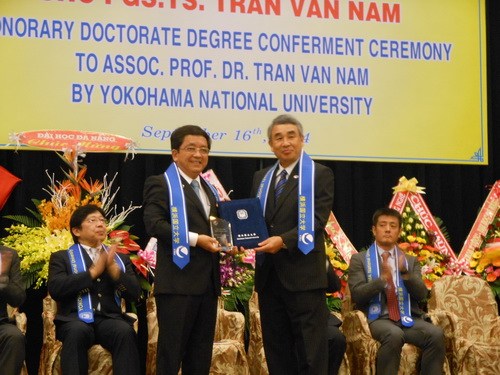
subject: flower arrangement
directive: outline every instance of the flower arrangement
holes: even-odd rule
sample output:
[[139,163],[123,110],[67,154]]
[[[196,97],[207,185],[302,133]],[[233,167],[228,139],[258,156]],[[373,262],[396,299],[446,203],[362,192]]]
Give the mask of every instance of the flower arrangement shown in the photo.
[[[424,282],[430,291],[434,282],[448,272],[448,267],[450,260],[448,256],[441,253],[433,246],[433,234],[426,231],[418,216],[408,202],[402,213],[403,222],[402,229],[399,240],[399,246],[402,250],[411,255],[416,256],[421,266],[422,277]],[[435,218],[442,231],[445,229],[442,225],[440,218]]]
[[500,296],[500,209],[498,209],[494,218],[488,227],[488,230],[480,246],[475,249],[469,264],[470,269],[473,270],[476,275],[488,281],[492,289],[496,296]]
[[[27,288],[33,285],[36,289],[46,282],[48,275],[48,265],[51,254],[57,251],[67,249],[74,243],[69,228],[69,221],[73,212],[77,207],[88,204],[95,204],[104,210],[109,221],[107,227],[109,233],[108,244],[112,242],[118,243],[118,251],[129,255],[141,275],[146,276],[143,265],[145,261],[140,259],[136,252],[141,249],[135,241],[136,237],[129,234],[130,226],[125,225],[125,219],[132,211],[140,207],[130,204],[128,208],[124,208],[119,212],[112,203],[119,189],[113,191],[112,187],[117,174],[109,182],[106,174],[102,181],[94,181],[85,178],[87,167],[80,164],[80,160],[86,155],[78,150],[69,150],[57,154],[69,168],[68,172],[64,171],[66,179],[57,182],[54,176],[49,175],[50,185],[45,190],[49,195],[49,199],[38,200],[32,199],[37,211],[28,209],[34,217],[15,215],[5,216],[17,222],[6,229],[8,236],[0,240],[4,245],[17,250],[21,259],[20,267]],[[141,282],[143,288],[147,288],[148,282]]]
[[327,305],[330,311],[336,311],[340,312],[341,310],[342,299],[344,298],[347,285],[347,275],[348,265],[341,255],[339,251],[334,244],[329,236],[326,236],[325,245],[325,250],[328,257],[335,271],[341,282],[341,290],[334,293],[326,293]]
[[255,252],[252,249],[233,255],[226,253],[221,253],[220,268],[220,273],[222,289],[222,297],[225,309],[231,311],[238,311],[241,305],[244,309],[245,313],[247,312],[248,302],[252,294],[254,284]]

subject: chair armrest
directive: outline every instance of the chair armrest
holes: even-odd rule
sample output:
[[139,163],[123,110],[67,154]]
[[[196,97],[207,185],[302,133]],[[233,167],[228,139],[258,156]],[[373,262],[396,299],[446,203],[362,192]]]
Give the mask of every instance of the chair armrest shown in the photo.
[[25,313],[20,313],[17,307],[12,307],[9,305],[7,305],[7,310],[9,318],[10,319],[14,321],[17,327],[24,335],[26,334],[27,326],[27,318]]
[[445,339],[449,340],[453,339],[456,334],[458,327],[458,320],[454,313],[439,309],[435,309],[430,311],[426,314],[430,317],[432,323],[437,326],[441,327],[444,331]]
[[42,314],[43,328],[43,344],[54,344],[56,341],[56,331],[54,322],[55,314],[57,310],[57,305],[55,301],[49,296],[48,296],[43,299],[43,310]]
[[130,317],[136,320],[134,322],[133,324],[133,327],[136,333],[138,332],[138,318],[137,314],[130,312],[126,312],[125,314]]
[[341,328],[348,342],[373,340],[369,327],[367,319],[363,312],[359,310],[352,310],[354,311],[345,312],[343,316],[343,323]]

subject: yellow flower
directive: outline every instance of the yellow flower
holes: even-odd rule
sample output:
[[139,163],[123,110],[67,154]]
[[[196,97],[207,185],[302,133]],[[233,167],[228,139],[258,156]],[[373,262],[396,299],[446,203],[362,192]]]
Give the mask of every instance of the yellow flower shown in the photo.
[[472,258],[475,259],[480,259],[482,256],[482,252],[480,251],[476,251],[472,254]]
[[[425,244],[428,242],[424,239],[426,238],[418,237],[416,238],[416,242],[417,242],[421,244]],[[426,233],[422,234],[425,235],[425,234]]]

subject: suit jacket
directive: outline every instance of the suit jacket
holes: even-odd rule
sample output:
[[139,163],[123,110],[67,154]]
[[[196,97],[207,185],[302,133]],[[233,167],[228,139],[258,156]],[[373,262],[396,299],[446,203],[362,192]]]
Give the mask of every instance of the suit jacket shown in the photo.
[[[382,293],[382,304],[384,308],[386,304],[386,299],[384,291],[385,287],[385,281],[380,278],[375,279],[369,282],[368,281],[365,267],[366,263],[366,251],[352,255],[348,271],[348,283],[352,299],[357,309],[361,310],[367,315],[371,299],[378,293]],[[411,312],[412,316],[419,317],[425,314],[420,308],[418,303],[426,298],[428,294],[427,289],[422,279],[420,265],[416,257],[405,254],[408,264],[408,269],[410,273],[410,279],[404,280],[404,284],[410,296],[411,304]],[[379,262],[382,262],[380,255]]]
[[[324,229],[333,205],[334,178],[331,169],[315,162],[315,189],[314,193],[315,211],[314,215],[315,239],[315,247],[309,254],[305,255],[298,248],[298,204],[299,162],[290,175],[276,204],[273,199],[274,193],[276,170],[274,174],[269,189],[267,204],[264,215],[270,236],[281,236],[287,249],[280,249],[276,254],[265,254],[264,263],[256,265],[255,286],[258,292],[265,286],[269,273],[273,267],[283,286],[290,291],[302,291],[326,288],[327,282],[325,268],[326,261]],[[252,196],[256,196],[258,188],[265,175],[274,166],[255,172],[253,183]]]
[[95,280],[92,280],[88,268],[92,265],[92,261],[85,250],[82,251],[87,269],[87,271],[73,274],[67,250],[63,250],[52,254],[49,263],[48,292],[58,305],[56,320],[65,321],[78,320],[77,297],[78,293],[90,291],[93,307],[95,310],[100,302],[100,315],[114,318],[123,317],[128,321],[130,318],[123,314],[120,306],[116,303],[115,296],[115,291],[118,290],[122,297],[131,302],[138,300],[141,292],[137,278],[133,270],[128,256],[122,254],[118,254],[124,263],[126,268],[126,272],[120,274],[119,280],[115,281],[105,272]]
[[[4,283],[0,283],[0,321],[8,321],[7,304],[14,307],[18,307],[25,301],[26,297],[25,289],[22,284],[22,279],[20,269],[20,260],[17,251],[11,249],[4,246],[0,245],[0,255],[2,258],[2,267],[6,271],[0,276],[4,277],[4,276],[8,277],[8,281]],[[9,268],[7,262],[11,263]]]
[[[172,251],[172,232],[170,210],[169,192],[165,177],[161,175],[151,176],[145,181],[143,206],[145,227],[149,236],[156,237],[158,241],[157,254],[157,263],[155,275],[155,294],[169,294],[200,295],[206,292],[208,287],[212,287],[215,295],[220,295],[221,289],[219,263],[220,257],[218,253],[211,253],[199,247],[190,247],[190,261],[182,270],[173,262]],[[188,230],[200,234],[211,235],[210,224],[201,201],[185,179],[181,177],[181,182],[184,190],[188,225]],[[208,185],[204,180],[200,178],[202,187],[210,200],[210,216],[217,216],[217,202],[213,193]]]

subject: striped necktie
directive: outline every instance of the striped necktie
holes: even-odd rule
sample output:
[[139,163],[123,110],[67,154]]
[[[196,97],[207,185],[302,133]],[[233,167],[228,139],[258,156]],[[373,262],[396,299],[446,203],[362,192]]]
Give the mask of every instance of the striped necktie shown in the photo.
[[286,183],[287,181],[287,172],[284,168],[277,177],[277,182],[275,188],[275,202],[276,202],[283,191]]
[[[396,294],[395,286],[393,280],[392,273],[387,282],[387,286],[385,290],[387,301],[387,306],[390,319],[394,321],[400,321],[400,316],[399,307]],[[380,255],[382,256],[384,265],[388,265],[388,259],[391,254],[387,251],[385,251]]]

